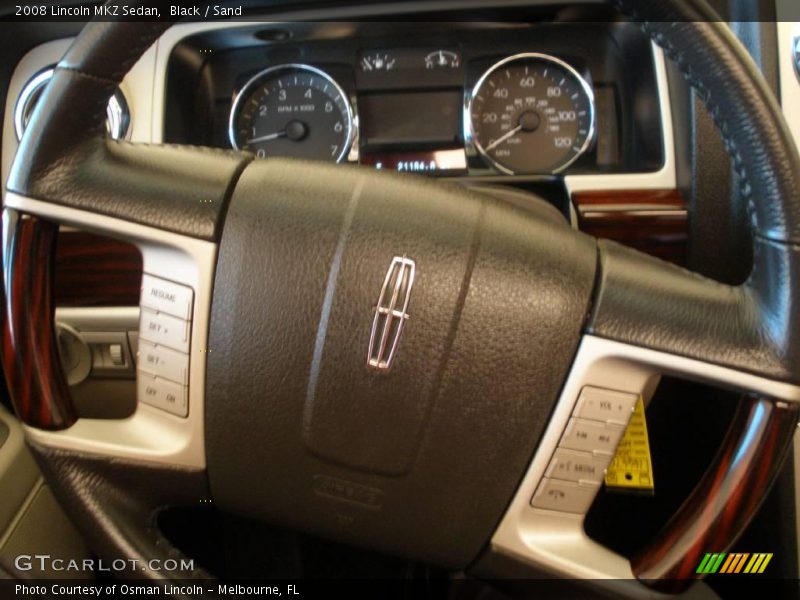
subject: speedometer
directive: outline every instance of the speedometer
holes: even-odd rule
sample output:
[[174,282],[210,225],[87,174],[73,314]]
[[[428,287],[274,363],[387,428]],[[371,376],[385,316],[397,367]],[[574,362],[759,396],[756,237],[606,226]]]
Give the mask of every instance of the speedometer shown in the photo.
[[288,64],[269,68],[257,74],[245,84],[235,98],[229,120],[229,139],[234,149],[251,151],[259,158],[282,156],[339,162],[346,156],[354,140],[354,120],[352,108],[340,86],[326,73],[311,66],[299,64]]
[[594,100],[591,86],[572,66],[557,58],[543,54],[527,53],[509,57],[495,64],[482,76],[473,89],[468,108],[469,117],[467,121],[474,146],[487,162],[503,173],[512,174],[556,173],[566,168],[590,147],[595,132]]

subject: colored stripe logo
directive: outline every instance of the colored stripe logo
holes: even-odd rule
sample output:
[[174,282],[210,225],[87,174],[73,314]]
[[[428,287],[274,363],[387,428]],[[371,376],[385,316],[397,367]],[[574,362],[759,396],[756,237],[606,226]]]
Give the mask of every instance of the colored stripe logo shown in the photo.
[[773,557],[773,553],[706,553],[704,557],[697,568],[696,573],[705,575],[717,573],[724,574],[737,574],[741,573],[750,574],[760,574],[764,572],[767,566]]

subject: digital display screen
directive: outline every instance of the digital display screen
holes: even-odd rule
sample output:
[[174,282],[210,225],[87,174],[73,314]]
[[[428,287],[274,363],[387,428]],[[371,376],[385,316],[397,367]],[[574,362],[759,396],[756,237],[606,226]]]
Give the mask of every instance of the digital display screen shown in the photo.
[[361,164],[371,166],[377,169],[393,170],[395,171],[428,174],[446,174],[453,175],[467,172],[467,164],[465,152],[463,148],[452,149],[418,152],[400,152],[361,154]]
[[358,97],[358,107],[362,147],[370,148],[405,145],[413,148],[422,145],[440,147],[452,146],[458,143],[462,120],[463,92],[455,91],[384,93],[363,95]]

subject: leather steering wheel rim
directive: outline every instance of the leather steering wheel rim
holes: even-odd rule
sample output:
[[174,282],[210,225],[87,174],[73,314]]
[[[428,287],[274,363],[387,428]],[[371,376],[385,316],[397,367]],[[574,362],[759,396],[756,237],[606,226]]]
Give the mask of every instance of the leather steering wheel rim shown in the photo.
[[[765,422],[774,426],[765,432],[773,447],[758,456],[777,465],[785,453],[796,423],[795,390],[800,381],[800,323],[800,158],[773,96],[742,47],[700,0],[619,0],[618,7],[642,26],[676,63],[712,113],[748,193],[755,256],[753,273],[742,286],[732,287],[714,283],[608,242],[598,241],[599,275],[584,332],[599,338],[698,361],[774,382],[786,394],[775,394],[775,408]],[[219,242],[230,197],[252,160],[252,156],[208,149],[142,146],[103,138],[104,104],[130,67],[169,25],[161,23],[89,23],[60,62],[21,143],[7,186],[11,194],[70,210],[86,211],[211,244]],[[100,553],[115,556],[180,560],[181,554],[162,539],[154,522],[159,508],[169,504],[192,504],[209,495],[204,471],[179,465],[167,468],[120,458],[110,459],[50,446],[34,434],[30,440],[45,475]],[[58,225],[44,221],[32,228],[21,219],[7,222],[5,277],[7,302],[3,362],[15,406],[23,421],[33,428],[56,431],[69,428],[77,421],[56,358],[51,330],[53,309],[48,288],[51,277],[49,255]],[[643,556],[636,575],[645,580],[684,576],[692,558],[684,555],[668,563]],[[729,544],[752,516],[762,495],[757,494],[721,538]],[[10,203],[13,211],[35,215],[35,204]],[[34,328],[28,323],[27,309],[44,318]],[[92,107],[83,113],[70,113],[74,101]],[[133,577],[159,577],[164,575],[131,570]],[[208,577],[198,569],[183,577]],[[30,382],[33,371],[50,375]],[[172,165],[168,174],[158,167],[166,161]],[[187,185],[175,187],[178,176]]]

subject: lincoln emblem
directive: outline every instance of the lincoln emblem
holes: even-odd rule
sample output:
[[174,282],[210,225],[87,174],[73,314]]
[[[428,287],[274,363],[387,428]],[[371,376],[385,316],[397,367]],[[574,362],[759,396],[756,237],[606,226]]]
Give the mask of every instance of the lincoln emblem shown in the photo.
[[375,311],[369,344],[367,363],[369,367],[382,371],[387,371],[391,366],[406,321],[409,317],[407,310],[415,276],[415,262],[404,256],[393,258],[385,277]]

